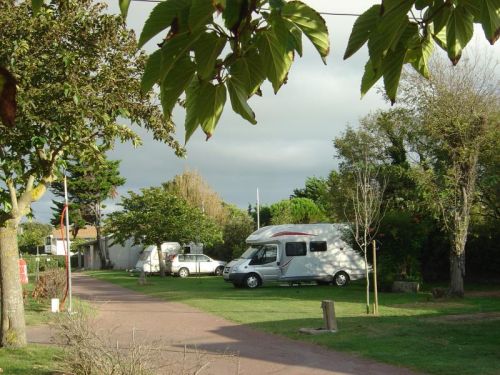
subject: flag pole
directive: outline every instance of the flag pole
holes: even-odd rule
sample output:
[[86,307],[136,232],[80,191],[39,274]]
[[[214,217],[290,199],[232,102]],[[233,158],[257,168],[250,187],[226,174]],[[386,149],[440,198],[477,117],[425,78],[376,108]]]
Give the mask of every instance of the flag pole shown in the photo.
[[64,194],[65,204],[67,208],[66,211],[65,222],[66,220],[66,239],[67,243],[66,250],[67,248],[66,259],[68,267],[68,283],[69,305],[68,312],[72,313],[72,288],[71,265],[70,251],[69,228],[69,210],[68,199],[67,186],[67,182],[66,171],[64,174]]
[[257,213],[257,229],[260,229],[260,201],[259,192],[259,188],[257,188],[256,196],[257,200],[257,207],[256,205]]

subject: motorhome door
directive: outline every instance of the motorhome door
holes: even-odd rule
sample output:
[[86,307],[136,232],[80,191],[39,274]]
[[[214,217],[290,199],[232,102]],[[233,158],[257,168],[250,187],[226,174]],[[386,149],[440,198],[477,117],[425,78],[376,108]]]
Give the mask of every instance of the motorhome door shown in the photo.
[[274,244],[265,244],[267,245],[262,245],[261,249],[256,253],[250,263],[251,266],[262,276],[264,280],[277,280],[280,276],[280,269],[277,263],[279,261],[278,256],[278,246]]

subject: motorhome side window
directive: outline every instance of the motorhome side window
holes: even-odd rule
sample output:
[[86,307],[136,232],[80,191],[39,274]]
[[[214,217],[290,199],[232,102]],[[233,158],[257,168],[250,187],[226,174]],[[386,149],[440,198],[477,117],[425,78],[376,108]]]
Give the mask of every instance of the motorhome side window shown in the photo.
[[306,242],[287,242],[285,248],[286,256],[305,256],[307,252],[306,246]]
[[326,241],[311,241],[310,244],[310,251],[313,252],[323,252],[327,251],[327,245]]

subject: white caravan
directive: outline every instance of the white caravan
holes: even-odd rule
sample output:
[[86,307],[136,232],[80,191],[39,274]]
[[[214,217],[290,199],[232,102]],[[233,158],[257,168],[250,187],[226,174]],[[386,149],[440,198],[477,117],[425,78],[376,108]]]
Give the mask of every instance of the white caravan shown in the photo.
[[[157,246],[152,245],[147,247],[142,251],[136,264],[134,271],[150,273],[155,273],[160,271],[158,255]],[[161,248],[165,261],[171,256],[184,253],[201,254],[203,253],[203,245],[191,243],[183,247],[177,242],[166,242],[161,245]]]
[[238,258],[232,261],[225,267],[223,274],[225,281],[232,282],[235,287],[242,287],[255,288],[269,281],[282,281],[290,283],[304,281],[315,281],[319,283],[334,283],[339,286],[344,286],[351,280],[359,279],[364,277],[364,259],[342,239],[346,226],[338,224],[287,224],[283,225],[267,226],[252,233],[245,241],[251,246]]
[[[66,252],[67,240],[58,239],[52,235],[50,235],[45,238],[44,253],[49,254],[56,256],[65,256]],[[70,240],[70,255],[74,255],[74,252],[71,251],[72,250],[72,241]]]

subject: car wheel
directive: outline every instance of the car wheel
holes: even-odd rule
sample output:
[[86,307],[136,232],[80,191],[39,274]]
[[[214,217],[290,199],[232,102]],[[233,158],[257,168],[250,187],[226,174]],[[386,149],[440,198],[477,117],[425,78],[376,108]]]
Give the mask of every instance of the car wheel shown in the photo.
[[225,267],[220,266],[216,268],[214,274],[217,276],[222,276],[224,268]]
[[253,289],[259,287],[261,284],[261,280],[259,276],[256,274],[252,273],[248,275],[247,275],[244,280],[244,285],[248,288]]
[[189,276],[189,270],[186,268],[181,268],[178,273],[178,276],[182,278],[185,278]]
[[350,279],[347,273],[343,271],[339,271],[334,277],[334,284],[339,287],[341,287],[345,286],[349,283]]

